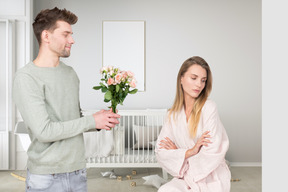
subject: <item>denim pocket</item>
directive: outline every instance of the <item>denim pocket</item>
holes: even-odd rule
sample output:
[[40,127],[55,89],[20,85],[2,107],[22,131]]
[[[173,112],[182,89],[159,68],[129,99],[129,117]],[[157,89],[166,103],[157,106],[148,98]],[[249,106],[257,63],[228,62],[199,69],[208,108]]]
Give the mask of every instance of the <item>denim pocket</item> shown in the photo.
[[79,170],[80,172],[80,177],[82,181],[87,181],[87,169],[85,168],[81,170]]
[[53,179],[54,180],[52,175],[43,175],[33,174],[29,173],[27,179],[27,191],[40,190],[45,190],[51,187],[53,183]]

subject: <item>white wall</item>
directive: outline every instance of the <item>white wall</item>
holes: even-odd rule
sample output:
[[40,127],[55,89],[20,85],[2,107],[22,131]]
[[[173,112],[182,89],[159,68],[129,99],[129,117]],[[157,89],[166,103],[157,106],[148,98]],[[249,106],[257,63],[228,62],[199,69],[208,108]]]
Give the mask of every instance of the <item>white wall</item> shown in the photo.
[[[256,163],[261,161],[261,38],[261,0],[216,0],[197,1],[193,0],[159,0],[155,1],[151,0],[107,0],[103,1],[99,0],[70,1],[66,0],[38,0],[33,2],[35,15],[42,9],[58,7],[67,9],[75,13],[79,18],[78,22],[73,27],[75,44],[72,48],[72,55],[64,61],[75,69],[79,76],[81,83],[81,105],[83,109],[92,109],[107,108],[107,104],[103,102],[103,93],[92,89],[93,85],[98,85],[100,78],[99,71],[102,65],[102,20],[146,20],[146,92],[140,92],[135,95],[129,95],[120,109],[169,108],[172,104],[175,94],[177,72],[184,60],[195,55],[202,56],[209,64],[212,70],[214,80],[211,98],[217,103],[221,118],[230,139],[230,148],[227,154],[227,159],[232,162],[239,163],[251,162]],[[36,48],[38,43],[34,43]]]

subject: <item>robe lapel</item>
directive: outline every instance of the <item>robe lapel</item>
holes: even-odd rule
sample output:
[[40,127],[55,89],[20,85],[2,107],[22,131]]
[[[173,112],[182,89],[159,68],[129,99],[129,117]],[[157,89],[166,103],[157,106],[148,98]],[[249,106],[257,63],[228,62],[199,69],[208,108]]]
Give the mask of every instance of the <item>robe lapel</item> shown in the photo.
[[192,148],[195,144],[197,140],[198,139],[193,140],[190,136],[188,124],[186,120],[186,116],[185,112],[184,107],[183,107],[176,118],[173,122],[174,125],[172,126],[173,130],[173,133],[177,142],[177,146],[180,148],[189,149],[187,148]]

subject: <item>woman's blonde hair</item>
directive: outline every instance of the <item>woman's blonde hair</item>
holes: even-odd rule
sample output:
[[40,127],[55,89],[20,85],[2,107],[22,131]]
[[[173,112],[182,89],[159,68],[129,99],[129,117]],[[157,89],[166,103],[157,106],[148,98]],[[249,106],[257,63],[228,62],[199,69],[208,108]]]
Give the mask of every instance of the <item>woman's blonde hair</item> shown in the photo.
[[202,58],[198,56],[194,56],[192,57],[187,59],[182,65],[178,73],[177,79],[177,83],[176,94],[173,106],[170,108],[169,113],[170,118],[172,113],[175,120],[175,114],[181,110],[184,105],[185,107],[185,102],[183,89],[181,83],[181,79],[190,67],[195,64],[199,65],[205,69],[207,73],[207,78],[205,86],[199,96],[197,97],[191,112],[191,114],[189,118],[189,128],[190,136],[194,138],[196,136],[198,124],[199,122],[202,108],[206,101],[212,89],[212,74],[210,70],[210,68],[207,62]]

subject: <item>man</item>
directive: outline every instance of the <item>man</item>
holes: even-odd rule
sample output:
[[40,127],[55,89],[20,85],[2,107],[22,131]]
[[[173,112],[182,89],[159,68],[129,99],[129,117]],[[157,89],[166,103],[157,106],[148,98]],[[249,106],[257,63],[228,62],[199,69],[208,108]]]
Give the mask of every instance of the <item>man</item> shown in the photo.
[[54,9],[50,9],[43,10],[37,15],[33,24],[33,29],[39,44],[39,52],[36,59],[26,65],[16,73],[13,86],[13,99],[25,123],[28,128],[28,132],[31,139],[31,144],[27,152],[28,156],[27,168],[26,191],[55,191],[59,192],[66,191],[75,191],[79,192],[87,191],[87,186],[85,152],[83,137],[83,132],[103,129],[108,130],[120,122],[117,119],[119,115],[106,110],[102,110],[90,116],[81,117],[81,112],[79,102],[79,80],[73,68],[60,61],[60,57],[69,57],[71,48],[74,43],[72,36],[73,32],[71,26],[76,23],[78,19],[76,15],[65,9],[60,10],[56,6]]

